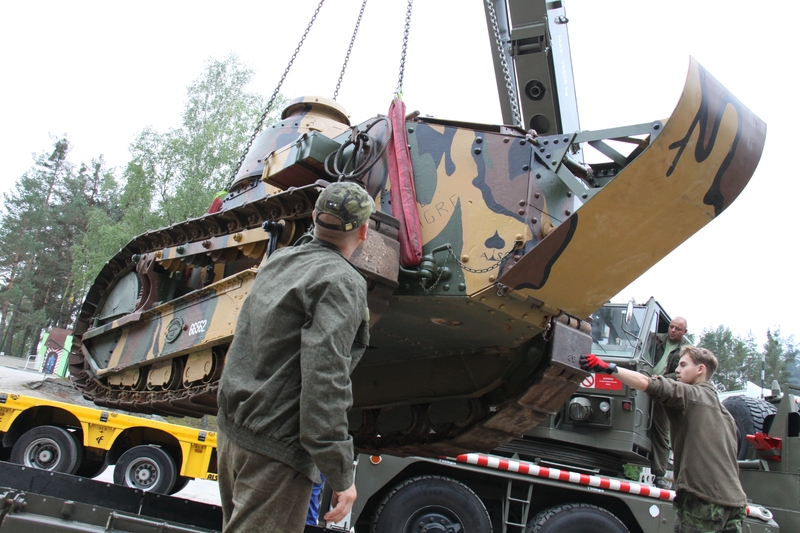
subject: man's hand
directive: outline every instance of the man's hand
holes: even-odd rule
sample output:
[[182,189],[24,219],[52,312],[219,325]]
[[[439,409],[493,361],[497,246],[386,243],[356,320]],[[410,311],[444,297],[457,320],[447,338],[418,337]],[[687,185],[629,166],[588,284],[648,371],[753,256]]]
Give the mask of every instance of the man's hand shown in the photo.
[[606,363],[596,356],[591,354],[580,356],[580,365],[583,370],[588,371],[610,374],[617,372],[617,365],[613,363]]
[[345,518],[352,508],[357,496],[355,485],[354,484],[349,488],[342,492],[333,491],[331,500],[331,504],[335,507],[323,516],[327,522],[338,522]]

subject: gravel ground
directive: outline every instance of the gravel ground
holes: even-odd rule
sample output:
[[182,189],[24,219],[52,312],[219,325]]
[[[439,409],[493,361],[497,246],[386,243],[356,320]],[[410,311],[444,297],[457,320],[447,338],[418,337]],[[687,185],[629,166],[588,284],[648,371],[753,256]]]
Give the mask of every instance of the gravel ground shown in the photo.
[[[90,407],[96,407],[94,404],[84,399],[77,389],[72,386],[69,380],[50,375],[46,376],[39,372],[25,368],[25,359],[6,356],[0,356],[0,392],[24,395]],[[219,505],[220,499],[216,482],[205,480],[193,480],[181,491],[174,496],[182,498]],[[113,466],[110,466],[95,479],[103,481],[113,482]]]

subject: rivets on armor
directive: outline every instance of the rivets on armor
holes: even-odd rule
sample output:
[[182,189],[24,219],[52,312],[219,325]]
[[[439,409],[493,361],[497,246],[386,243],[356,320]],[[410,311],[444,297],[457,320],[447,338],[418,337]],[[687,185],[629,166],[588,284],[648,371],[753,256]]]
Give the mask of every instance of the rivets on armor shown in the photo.
[[477,144],[481,144],[483,142],[483,138],[481,137],[477,137],[475,141]]
[[571,216],[571,211],[569,210],[565,210],[565,215],[569,216],[570,214]]
[[241,242],[243,238],[243,237],[242,233],[237,233],[233,235],[233,240],[237,242]]
[[530,167],[526,164],[527,165],[523,165],[522,170],[524,171],[528,171]]
[[[464,291],[466,290],[466,286],[465,283],[460,283],[458,286],[458,290],[460,291]],[[472,302],[468,302],[468,304],[472,305]]]
[[450,289],[450,285],[448,284],[444,284],[443,286],[443,290],[445,291],[449,291]]
[[461,262],[466,263],[469,261],[469,256],[467,255],[462,255],[461,260]]
[[[540,198],[540,194],[541,193],[538,192],[534,193],[534,198],[536,198],[536,199]],[[537,176],[538,178],[538,175]]]
[[520,209],[519,211],[518,209],[518,213],[519,215],[523,215],[525,214],[525,210],[524,209]]
[[538,222],[537,218],[533,217],[535,218],[531,218],[531,222],[532,224],[536,224]]
[[520,200],[519,203],[520,206],[525,206],[526,202],[525,200]]
[[496,278],[496,276],[495,275],[491,275],[489,278],[489,279],[490,282],[494,282]]
[[475,154],[480,154],[482,152],[481,148],[476,148],[473,150]]

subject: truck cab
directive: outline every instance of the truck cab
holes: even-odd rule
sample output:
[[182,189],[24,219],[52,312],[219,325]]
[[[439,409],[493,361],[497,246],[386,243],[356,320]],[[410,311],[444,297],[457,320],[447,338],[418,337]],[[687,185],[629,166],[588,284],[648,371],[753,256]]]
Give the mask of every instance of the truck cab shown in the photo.
[[[569,400],[556,413],[551,415],[540,425],[525,433],[523,437],[500,447],[499,452],[516,453],[521,457],[582,469],[592,473],[622,475],[624,464],[649,465],[652,447],[650,438],[652,403],[648,395],[626,386],[614,376],[600,373],[588,376]],[[670,318],[658,303],[651,297],[645,304],[607,304],[592,314],[592,353],[623,368],[651,374],[656,363],[657,334],[667,332]]]

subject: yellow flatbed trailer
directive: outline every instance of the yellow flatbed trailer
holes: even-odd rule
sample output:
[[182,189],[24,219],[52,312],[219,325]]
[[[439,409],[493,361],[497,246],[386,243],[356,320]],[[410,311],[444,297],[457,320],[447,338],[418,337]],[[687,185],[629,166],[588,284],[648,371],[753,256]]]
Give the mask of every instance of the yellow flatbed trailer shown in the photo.
[[193,478],[217,480],[216,433],[203,430],[125,414],[23,395],[0,392],[0,436],[2,440],[1,459],[35,468],[89,477],[96,477],[109,465],[115,465],[114,483],[156,493],[173,494],[182,489]]

